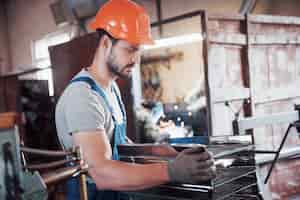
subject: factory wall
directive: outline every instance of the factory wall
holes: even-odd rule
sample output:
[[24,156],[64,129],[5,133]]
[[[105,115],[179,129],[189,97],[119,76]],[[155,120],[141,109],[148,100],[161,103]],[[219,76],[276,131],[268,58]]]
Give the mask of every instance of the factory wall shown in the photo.
[[7,1],[8,27],[11,56],[13,70],[21,70],[31,68],[32,62],[32,41],[40,39],[47,34],[55,31],[59,28],[55,24],[49,6],[52,1],[50,0],[28,0],[30,1],[22,0],[16,0],[12,1]]
[[[4,60],[2,68],[3,72],[22,70],[34,67],[32,64],[32,42],[41,38],[50,33],[60,30],[61,28],[55,25],[49,5],[55,0],[27,0],[15,0],[13,1],[7,1],[6,5],[0,6],[0,45],[0,55]],[[185,63],[177,62],[172,62],[173,66],[170,70],[163,69],[159,71],[163,79],[162,83],[164,88],[163,99],[167,102],[175,102],[180,99],[191,89],[197,84],[196,80],[200,77],[200,83],[203,77],[202,56],[202,47],[200,43],[195,45],[181,49],[181,47],[177,47],[176,50],[183,50],[187,53],[184,59],[186,59]],[[200,9],[206,9],[210,13],[225,13],[229,14],[238,13],[242,0],[227,0],[225,4],[218,0],[205,0],[201,1],[193,0],[172,0],[172,4],[167,0],[162,0],[162,17],[163,19]],[[299,1],[295,0],[259,0],[253,14],[265,14],[288,15],[300,16]],[[199,16],[163,26],[162,37],[168,37],[185,34],[199,32],[201,32]],[[135,0],[145,7],[150,15],[152,22],[157,21],[157,14],[155,1],[143,0]],[[159,38],[158,28],[153,28],[153,32],[154,38]],[[176,89],[174,89],[174,80],[178,80],[179,77],[181,81],[176,81]],[[176,78],[167,78],[171,76]]]
[[[11,51],[12,70],[21,70],[32,67],[32,59],[31,52],[32,41],[40,39],[44,36],[59,29],[54,22],[49,5],[55,1],[51,0],[31,0],[27,1],[21,0],[16,0],[14,1],[7,1],[8,25],[9,39]],[[192,0],[184,1],[177,0],[169,4],[169,1],[164,0],[162,3],[163,17],[170,17],[182,13],[202,8],[210,9],[215,12],[237,12],[239,6],[240,0],[231,0],[226,3],[226,6],[223,5],[218,8],[214,8],[218,1],[219,0],[207,1],[196,1]],[[151,21],[156,21],[156,10],[155,1],[138,0],[138,2],[144,5],[151,16]],[[193,22],[189,22],[189,28],[180,30],[180,32],[175,32],[175,34],[184,33],[190,29],[194,31],[194,26]],[[171,29],[163,34],[166,36],[171,35],[171,33],[179,26],[175,25],[176,26],[166,27],[166,29]]]
[[[0,35],[0,41],[9,41],[9,47],[7,48],[2,44],[0,48],[0,52],[4,52],[1,49],[10,49],[11,61],[11,70],[7,64],[5,67],[5,71],[14,70],[32,67],[31,46],[33,40],[41,39],[44,35],[60,30],[55,24],[49,6],[55,0],[31,0],[27,1],[23,0],[15,0],[13,1],[7,1],[8,33],[8,40],[3,37],[5,30],[1,28]],[[199,9],[206,9],[210,12],[215,13],[237,13],[242,0],[227,0],[225,5],[219,3],[223,1],[215,0],[198,1],[194,0],[172,0],[172,4],[167,0],[162,0],[162,17],[165,18],[177,15]],[[263,13],[272,14],[291,15],[300,16],[300,11],[297,6],[300,3],[296,0],[289,0],[283,1],[277,0],[273,1],[269,0],[259,0],[256,8],[254,12],[257,14]],[[199,30],[198,22],[198,18],[187,20],[169,25],[164,27],[163,36],[168,36],[180,34],[197,31]],[[139,3],[143,4],[151,16],[151,21],[156,21],[156,10],[155,1],[141,0],[135,0]],[[0,27],[2,27],[4,22],[3,21],[3,17],[0,17]],[[3,6],[0,7],[0,16],[3,15]],[[184,28],[178,28],[180,24],[184,24]],[[154,29],[154,35],[157,35],[157,30]],[[4,53],[4,57],[8,57],[6,52]]]

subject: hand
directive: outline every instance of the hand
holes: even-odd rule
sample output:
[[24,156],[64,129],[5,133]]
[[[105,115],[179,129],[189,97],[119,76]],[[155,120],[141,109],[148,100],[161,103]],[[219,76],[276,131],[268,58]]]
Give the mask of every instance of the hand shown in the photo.
[[194,148],[186,149],[177,155],[174,161],[170,161],[168,164],[168,169],[170,180],[171,182],[175,182],[186,183],[196,184],[203,181],[207,181],[212,179],[216,177],[216,168],[211,153],[207,152],[203,147],[199,148]]

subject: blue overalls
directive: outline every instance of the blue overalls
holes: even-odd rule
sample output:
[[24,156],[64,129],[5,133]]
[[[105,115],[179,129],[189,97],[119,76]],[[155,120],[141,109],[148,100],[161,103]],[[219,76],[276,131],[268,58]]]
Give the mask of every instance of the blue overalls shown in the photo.
[[[116,119],[115,114],[102,88],[97,85],[94,80],[86,76],[81,76],[83,77],[78,77],[72,80],[71,80],[70,84],[77,82],[84,82],[90,85],[91,89],[95,91],[99,95],[104,99],[105,105],[110,111],[112,114],[112,118],[114,123],[113,144],[112,146],[113,160],[119,160],[119,156],[118,152],[117,145],[126,143],[126,114],[125,109],[121,101],[121,99],[116,90],[115,87],[111,87],[113,91],[117,97],[118,102],[122,112],[123,119],[122,123],[118,123]],[[127,197],[125,196],[120,197],[120,193],[115,191],[101,191],[97,190],[95,183],[87,183],[88,193],[88,200],[112,200],[127,199]],[[71,178],[67,183],[67,200],[80,200],[79,183],[78,178]]]

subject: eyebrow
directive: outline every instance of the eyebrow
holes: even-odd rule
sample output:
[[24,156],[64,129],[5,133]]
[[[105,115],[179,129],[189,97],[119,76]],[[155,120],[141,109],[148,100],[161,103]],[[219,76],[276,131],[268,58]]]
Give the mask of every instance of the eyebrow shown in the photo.
[[130,46],[129,48],[134,51],[139,51],[140,49],[140,47]]

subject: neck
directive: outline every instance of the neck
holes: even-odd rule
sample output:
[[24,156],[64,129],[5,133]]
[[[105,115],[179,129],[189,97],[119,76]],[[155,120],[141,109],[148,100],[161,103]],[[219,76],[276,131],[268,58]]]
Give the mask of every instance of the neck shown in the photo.
[[90,74],[98,84],[100,84],[104,89],[108,89],[110,87],[110,83],[115,79],[111,74],[105,65],[98,66],[93,63],[92,66],[91,66],[88,68],[87,69]]

